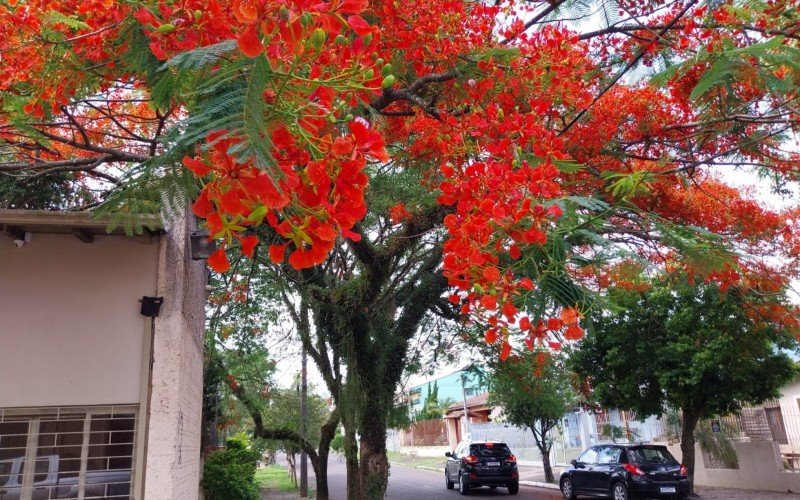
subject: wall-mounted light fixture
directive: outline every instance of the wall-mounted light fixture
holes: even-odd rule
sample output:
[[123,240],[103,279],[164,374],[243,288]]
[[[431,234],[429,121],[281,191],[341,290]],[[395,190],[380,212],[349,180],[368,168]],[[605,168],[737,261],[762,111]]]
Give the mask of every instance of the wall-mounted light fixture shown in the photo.
[[191,259],[196,260],[201,260],[208,259],[212,253],[214,253],[217,249],[216,241],[210,239],[208,232],[195,231],[190,234]]
[[157,297],[143,296],[140,301],[141,305],[140,314],[145,316],[154,318],[158,316],[160,311],[160,308],[163,303],[163,297]]

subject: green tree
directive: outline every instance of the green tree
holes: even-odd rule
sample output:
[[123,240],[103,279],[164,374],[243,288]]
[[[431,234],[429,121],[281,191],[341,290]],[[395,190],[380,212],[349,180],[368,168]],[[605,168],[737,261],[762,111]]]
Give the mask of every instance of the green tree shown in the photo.
[[550,457],[553,440],[550,433],[574,404],[575,396],[570,384],[569,376],[563,356],[551,355],[544,351],[524,351],[507,362],[495,363],[489,377],[489,404],[501,406],[507,422],[531,430],[537,447],[541,453],[546,482],[555,482]]
[[444,398],[440,399],[438,396],[438,383],[434,381],[433,386],[428,382],[428,391],[422,406],[422,410],[418,411],[414,417],[415,421],[438,419],[443,417],[448,407],[456,401],[451,398]]
[[[300,434],[301,422],[299,410],[300,406],[300,392],[294,388],[274,390],[270,393],[266,407],[263,412],[263,419],[275,428],[284,429]],[[322,428],[328,419],[330,414],[325,399],[314,394],[309,394],[307,401],[308,407],[306,433],[305,438],[312,446],[317,447],[320,441]],[[295,439],[272,440],[267,444],[267,448],[285,452],[290,467],[292,479],[296,479],[295,468],[295,457],[302,449]]]
[[97,202],[91,190],[86,183],[78,180],[77,174],[70,172],[61,172],[61,173],[40,177],[16,176],[0,173],[0,209],[23,209],[42,210],[88,208]]
[[692,285],[683,281],[675,283],[657,282],[650,290],[642,292],[612,291],[621,308],[615,312],[596,315],[593,319],[593,328],[571,357],[575,372],[590,381],[594,397],[603,406],[635,411],[640,417],[662,414],[671,407],[682,411],[681,448],[684,463],[692,477],[695,463],[695,428],[700,419],[734,412],[746,403],[756,404],[779,395],[778,389],[793,377],[796,370],[785,349],[796,348],[796,340],[782,329],[780,325],[755,314],[766,299],[735,287],[723,292],[714,284]]
[[422,410],[418,412],[414,419],[418,421],[423,420],[427,420],[440,417],[442,415],[437,415],[438,405],[438,383],[434,382],[432,387],[429,381],[428,386],[428,390],[424,400]]
[[[204,378],[203,439],[205,445],[217,445],[216,429],[220,420],[228,427],[251,433],[253,438],[279,444],[280,449],[288,451],[291,443],[307,451],[316,479],[317,497],[327,499],[327,462],[330,444],[340,420],[338,411],[326,412],[327,421],[317,422],[312,414],[307,439],[301,436],[298,425],[292,424],[283,413],[271,410],[277,405],[286,407],[285,397],[279,396],[278,404],[273,399],[274,392],[272,376],[275,370],[274,353],[267,350],[266,343],[286,341],[282,326],[292,322],[302,337],[312,334],[308,322],[300,321],[298,316],[285,317],[285,290],[280,287],[271,268],[257,265],[254,261],[244,259],[239,256],[234,257],[231,272],[224,274],[211,273],[206,341],[206,358]],[[283,408],[291,415],[299,415],[299,398],[295,406]],[[333,388],[341,380],[337,374],[328,379]],[[280,356],[292,356],[290,349],[283,348]],[[334,353],[332,357],[334,364],[339,364]],[[354,430],[350,442],[355,443]]]

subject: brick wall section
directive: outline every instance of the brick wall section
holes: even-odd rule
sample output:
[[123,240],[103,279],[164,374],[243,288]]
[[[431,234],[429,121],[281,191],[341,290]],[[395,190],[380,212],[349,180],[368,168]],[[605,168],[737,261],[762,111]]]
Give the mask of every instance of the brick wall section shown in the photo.
[[205,261],[191,261],[188,248],[188,233],[193,221],[187,217],[172,226],[162,239],[159,260],[158,295],[165,297],[160,314],[156,319],[153,347],[153,360],[144,485],[144,498],[148,500],[195,500],[199,498],[201,413],[202,397],[204,308],[205,296]]

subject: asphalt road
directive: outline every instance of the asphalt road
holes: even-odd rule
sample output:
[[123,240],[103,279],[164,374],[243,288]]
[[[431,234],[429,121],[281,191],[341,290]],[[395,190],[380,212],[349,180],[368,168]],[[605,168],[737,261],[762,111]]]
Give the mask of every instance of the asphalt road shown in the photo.
[[[443,472],[437,472],[395,465],[391,467],[389,485],[386,498],[392,500],[419,500],[452,499],[463,498],[456,490],[446,490],[444,481]],[[515,497],[509,497],[506,488],[499,488],[492,490],[486,487],[470,490],[470,497],[481,498],[521,498],[543,500],[558,500],[562,498],[557,491],[533,488],[521,486],[519,494]],[[346,500],[346,472],[344,463],[340,462],[336,456],[332,455],[329,464],[328,476],[330,496],[331,500]],[[313,485],[313,472],[309,472],[309,482]]]

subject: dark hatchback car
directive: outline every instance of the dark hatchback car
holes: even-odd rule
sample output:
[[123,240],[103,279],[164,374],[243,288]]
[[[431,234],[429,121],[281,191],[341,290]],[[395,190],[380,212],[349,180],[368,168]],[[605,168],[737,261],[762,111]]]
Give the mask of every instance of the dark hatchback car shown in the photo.
[[493,442],[483,442],[461,441],[453,453],[449,452],[445,454],[448,458],[445,468],[445,483],[447,489],[453,489],[457,484],[461,495],[468,495],[470,488],[476,487],[487,486],[491,488],[506,487],[511,495],[517,494],[519,490],[519,479],[516,458],[505,443]]
[[562,471],[560,482],[560,489],[565,499],[572,500],[579,496],[608,497],[618,500],[625,500],[634,497],[685,499],[689,492],[689,480],[686,468],[677,462],[665,446],[651,445],[626,445],[611,444],[595,446],[587,450]]

